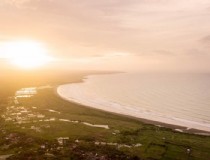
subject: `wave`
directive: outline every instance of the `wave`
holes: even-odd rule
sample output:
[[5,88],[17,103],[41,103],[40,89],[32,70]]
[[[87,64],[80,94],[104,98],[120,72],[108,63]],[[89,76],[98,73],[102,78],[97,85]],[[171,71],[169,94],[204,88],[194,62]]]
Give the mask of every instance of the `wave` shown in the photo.
[[[94,78],[96,76],[90,76],[85,79],[83,83],[68,84],[62,85],[57,88],[57,92],[62,98],[70,101],[94,108],[106,111],[135,117],[150,120],[168,124],[181,126],[184,127],[201,130],[210,132],[210,125],[207,120],[205,120],[201,118],[197,121],[191,120],[187,118],[177,116],[173,115],[173,112],[179,109],[175,108],[166,109],[167,112],[164,112],[163,106],[159,113],[157,108],[156,107],[153,111],[151,108],[147,108],[136,106],[134,102],[132,105],[128,103],[127,104],[123,103],[121,103],[120,99],[114,98],[116,99],[110,99],[105,96],[105,95],[101,94],[97,91],[97,87],[98,81],[96,82]],[[187,108],[185,113],[183,114],[187,117],[187,113],[192,109]],[[91,85],[90,89],[85,88],[87,84],[91,84]],[[102,90],[105,89],[100,86],[99,90]],[[124,99],[128,98],[128,99],[132,97],[124,97]],[[105,78],[102,75],[101,79]],[[181,112],[185,112],[180,110],[179,110]],[[189,115],[189,117],[191,113],[190,111]],[[122,92],[122,96],[123,98],[123,94]],[[152,96],[156,96],[158,95],[154,95]],[[111,80],[109,83],[110,84]]]

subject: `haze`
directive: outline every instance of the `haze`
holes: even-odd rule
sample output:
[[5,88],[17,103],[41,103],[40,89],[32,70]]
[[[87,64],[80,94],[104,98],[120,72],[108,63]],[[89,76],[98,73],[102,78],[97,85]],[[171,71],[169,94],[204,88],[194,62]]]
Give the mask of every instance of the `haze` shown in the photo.
[[[210,0],[185,0],[181,1],[173,0],[106,0],[102,1],[96,0],[64,0],[60,1],[56,0],[0,0],[0,44],[5,42],[22,39],[34,40],[46,45],[51,57],[54,57],[55,61],[48,65],[48,67],[66,69],[114,70],[131,71],[172,71],[195,72],[210,72]],[[4,53],[0,53],[0,68],[4,68],[12,67],[7,62]]]

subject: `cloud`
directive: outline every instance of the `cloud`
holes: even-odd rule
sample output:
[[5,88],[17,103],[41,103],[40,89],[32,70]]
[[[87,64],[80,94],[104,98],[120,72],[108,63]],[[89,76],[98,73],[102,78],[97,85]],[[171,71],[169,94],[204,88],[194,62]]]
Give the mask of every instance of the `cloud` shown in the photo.
[[19,7],[26,3],[30,2],[32,0],[3,0],[3,3],[14,6]]
[[210,43],[210,35],[204,37],[200,40],[205,43]]
[[203,49],[206,49],[208,51],[205,51],[209,53],[210,45],[210,35],[203,37],[199,42],[203,45]]
[[38,6],[39,5],[35,5],[39,3],[40,4],[44,2],[45,4],[45,2],[49,3],[54,0],[3,0],[0,2],[0,6],[6,7],[5,6],[11,7],[15,7],[17,9],[25,9],[36,10]]
[[[193,0],[180,1],[174,0],[108,0],[104,1],[94,0],[28,0],[4,0],[4,4],[0,1],[2,11],[0,17],[1,21],[0,30],[0,35],[6,37],[25,38],[30,38],[46,42],[52,49],[53,54],[56,54],[61,57],[80,58],[85,57],[111,57],[114,59],[121,57],[129,58],[135,56],[143,63],[144,59],[148,60],[148,57],[152,59],[171,58],[175,61],[184,55],[189,56],[197,55],[188,53],[195,48],[200,51],[198,55],[204,53],[206,44],[209,44],[209,36],[203,37],[202,40],[198,41],[202,35],[209,35],[210,22],[209,20],[210,16],[207,8],[210,4],[210,0],[201,0],[203,1]],[[120,54],[126,52],[126,56]]]

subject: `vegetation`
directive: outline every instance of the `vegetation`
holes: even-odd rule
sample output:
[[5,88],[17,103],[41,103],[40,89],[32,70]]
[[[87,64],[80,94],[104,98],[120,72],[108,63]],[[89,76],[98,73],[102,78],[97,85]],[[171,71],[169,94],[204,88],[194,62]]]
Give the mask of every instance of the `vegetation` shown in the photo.
[[[55,88],[38,89],[38,94],[30,98],[18,98],[19,103],[15,103],[13,96],[1,98],[0,111],[1,115],[0,122],[0,155],[12,155],[8,159],[69,159],[75,160],[86,159],[88,160],[93,159],[134,159],[153,160],[164,159],[183,160],[187,159],[196,160],[210,160],[210,137],[177,132],[171,129],[166,128],[144,123],[135,119],[90,108],[69,102],[62,99],[56,94]],[[60,137],[61,141],[58,140]]]

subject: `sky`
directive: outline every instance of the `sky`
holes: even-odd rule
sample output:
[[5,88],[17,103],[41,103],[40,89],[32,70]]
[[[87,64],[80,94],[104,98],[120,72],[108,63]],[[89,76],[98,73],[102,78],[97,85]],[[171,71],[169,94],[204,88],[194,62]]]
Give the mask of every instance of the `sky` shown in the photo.
[[[193,72],[210,72],[210,0],[116,0],[19,0],[0,0],[0,44],[9,41],[21,39],[25,39],[34,40],[44,44],[48,49],[50,55],[56,59],[51,65],[58,68],[101,70],[142,71],[170,71]],[[0,67],[6,66],[6,60],[0,52]]]

